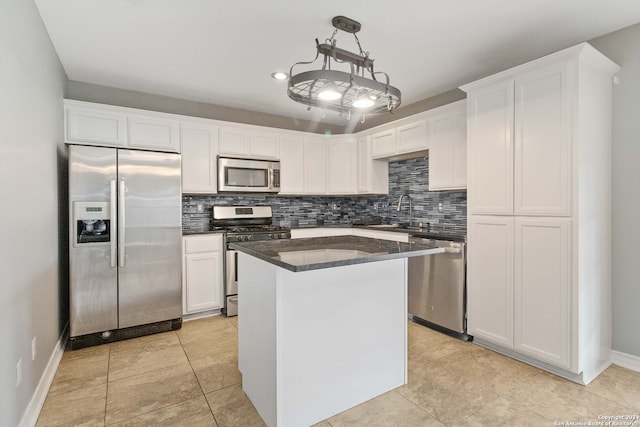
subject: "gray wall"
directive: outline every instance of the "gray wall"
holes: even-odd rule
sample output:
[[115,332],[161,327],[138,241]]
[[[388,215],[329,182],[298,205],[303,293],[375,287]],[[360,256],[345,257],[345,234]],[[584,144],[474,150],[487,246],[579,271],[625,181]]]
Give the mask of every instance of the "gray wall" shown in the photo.
[[[0,5],[0,183],[2,199],[0,214],[0,326],[0,426],[14,426],[18,424],[32,396],[58,340],[62,329],[60,304],[64,304],[64,297],[60,299],[58,212],[58,148],[63,138],[63,116],[62,101],[66,78],[33,1],[17,0],[1,0]],[[23,378],[20,386],[16,388],[16,364],[20,358],[23,364]],[[31,361],[31,339],[37,336],[37,355],[35,361]]]
[[640,191],[637,186],[640,181],[640,169],[638,165],[640,152],[640,23],[625,29],[591,40],[591,44],[621,66],[619,74],[620,84],[614,86],[613,107],[613,264],[613,348],[618,351],[640,357],[640,335],[637,330],[640,323],[640,262],[638,262],[638,242],[640,242]]
[[305,120],[210,104],[151,94],[75,81],[68,81],[66,95],[68,99],[114,105],[175,114],[212,119],[231,122],[242,123],[308,132],[338,134],[343,133],[344,126],[317,123]]
[[325,134],[326,133],[334,134],[353,133],[457,101],[465,98],[465,93],[457,89],[399,108],[391,114],[381,114],[368,117],[364,124],[357,120],[353,120],[344,125],[318,123],[305,120],[204,103],[116,88],[75,81],[68,81],[66,95],[68,99],[114,105],[168,113],[226,121]]

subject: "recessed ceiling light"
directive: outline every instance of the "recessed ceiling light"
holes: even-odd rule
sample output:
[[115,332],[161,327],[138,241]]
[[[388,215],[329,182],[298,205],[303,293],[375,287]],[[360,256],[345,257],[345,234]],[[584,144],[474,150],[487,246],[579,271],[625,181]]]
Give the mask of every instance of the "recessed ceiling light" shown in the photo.
[[271,77],[277,80],[284,80],[288,79],[289,75],[286,73],[280,71],[276,71],[271,74]]

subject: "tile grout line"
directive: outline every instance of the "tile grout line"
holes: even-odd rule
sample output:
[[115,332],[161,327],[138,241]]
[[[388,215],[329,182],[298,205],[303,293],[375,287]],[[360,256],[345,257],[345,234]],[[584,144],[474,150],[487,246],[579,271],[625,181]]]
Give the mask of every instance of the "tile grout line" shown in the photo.
[[106,421],[107,417],[108,397],[109,387],[109,380],[111,364],[111,355],[112,347],[110,343],[109,344],[109,349],[107,363],[107,376],[106,380],[105,397],[104,414],[103,421],[103,425],[105,426],[107,425]]
[[217,427],[219,424],[217,420],[209,402],[207,398],[202,385],[194,369],[190,358],[185,349],[182,341],[180,337],[176,332],[177,337],[184,354],[187,360],[200,389],[203,396],[215,423]]

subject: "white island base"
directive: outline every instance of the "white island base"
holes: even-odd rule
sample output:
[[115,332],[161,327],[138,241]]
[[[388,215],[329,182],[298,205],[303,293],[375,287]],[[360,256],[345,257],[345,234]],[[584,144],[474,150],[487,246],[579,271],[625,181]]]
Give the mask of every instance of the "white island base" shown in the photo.
[[239,367],[243,377],[243,389],[268,427],[305,426],[311,425],[402,385],[407,383],[407,258],[394,259],[306,271],[292,272],[239,251],[238,262],[241,273],[239,280]]

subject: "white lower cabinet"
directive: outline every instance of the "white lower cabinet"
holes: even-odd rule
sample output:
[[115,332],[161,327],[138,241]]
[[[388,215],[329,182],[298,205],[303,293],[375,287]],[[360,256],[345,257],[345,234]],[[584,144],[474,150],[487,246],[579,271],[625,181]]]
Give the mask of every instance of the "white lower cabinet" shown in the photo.
[[513,288],[513,260],[514,248],[513,234],[514,222],[512,217],[485,217],[476,216],[469,219],[468,242],[467,280],[468,298],[468,332],[475,337],[508,348],[513,348],[514,319]]
[[468,250],[468,330],[475,338],[573,372],[577,373],[577,361],[572,359],[572,349],[578,343],[571,340],[578,333],[571,333],[577,314],[571,300],[573,282],[570,272],[571,261],[570,244],[571,219],[497,216],[472,216],[469,223]]
[[570,219],[542,218],[524,218],[520,217],[515,219],[514,300],[514,349],[520,352],[557,366],[569,369],[573,368],[570,357],[571,337],[572,314],[576,311],[572,308],[570,297],[573,282],[569,270],[571,264],[570,241]]
[[223,308],[223,234],[208,234],[206,235],[187,236],[183,237],[183,314],[192,314],[204,311]]

